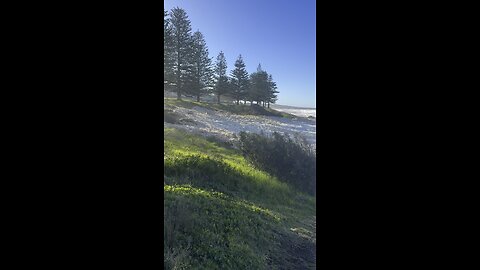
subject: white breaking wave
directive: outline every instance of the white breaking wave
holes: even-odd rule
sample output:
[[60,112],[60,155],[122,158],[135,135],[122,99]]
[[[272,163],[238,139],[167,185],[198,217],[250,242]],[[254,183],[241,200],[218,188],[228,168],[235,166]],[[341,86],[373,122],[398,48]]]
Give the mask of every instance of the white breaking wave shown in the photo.
[[287,113],[292,114],[299,117],[316,117],[316,108],[299,108],[286,106],[278,105],[271,105],[271,108],[277,110],[277,111],[281,111]]

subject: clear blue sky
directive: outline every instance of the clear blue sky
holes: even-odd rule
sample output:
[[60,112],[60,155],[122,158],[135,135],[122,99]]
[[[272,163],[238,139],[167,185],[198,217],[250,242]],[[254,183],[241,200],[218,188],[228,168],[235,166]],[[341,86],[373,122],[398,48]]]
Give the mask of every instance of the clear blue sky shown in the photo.
[[193,31],[199,30],[204,34],[211,57],[215,59],[220,51],[224,52],[227,60],[228,72],[233,69],[233,64],[240,53],[245,61],[249,74],[255,71],[260,62],[263,69],[273,76],[273,80],[277,83],[279,93],[277,104],[305,107],[316,107],[315,97],[316,93],[316,13],[315,0],[173,0],[164,0],[165,10],[169,11],[174,7],[179,7],[185,9],[191,21]]

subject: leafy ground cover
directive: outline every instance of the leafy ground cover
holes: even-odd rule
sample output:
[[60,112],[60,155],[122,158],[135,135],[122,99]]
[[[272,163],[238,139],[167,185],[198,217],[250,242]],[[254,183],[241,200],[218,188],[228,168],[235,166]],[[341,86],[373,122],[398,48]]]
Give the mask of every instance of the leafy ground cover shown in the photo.
[[164,222],[164,266],[168,269],[315,269],[316,232],[315,197],[303,193],[263,171],[258,169],[245,160],[239,150],[225,146],[215,141],[172,128],[165,128],[164,153],[164,192],[165,196],[164,207],[165,211]]

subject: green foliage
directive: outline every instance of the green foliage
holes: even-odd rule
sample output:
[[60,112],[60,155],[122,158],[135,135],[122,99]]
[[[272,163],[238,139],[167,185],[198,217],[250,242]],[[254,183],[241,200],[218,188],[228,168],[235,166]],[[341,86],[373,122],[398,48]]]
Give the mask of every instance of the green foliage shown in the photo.
[[212,65],[207,46],[202,33],[197,30],[193,35],[192,40],[193,38],[193,54],[192,56],[193,70],[191,74],[187,89],[186,88],[187,93],[197,98],[197,101],[200,101],[200,96],[204,95],[209,93],[211,88],[213,84],[213,74]]
[[221,51],[217,57],[217,61],[216,59],[214,74],[215,72],[215,83],[214,92],[217,96],[217,100],[219,104],[221,101],[221,96],[229,93],[230,87],[229,89],[229,84],[228,77],[226,73],[227,69],[227,64],[225,56],[223,52]]
[[270,173],[285,181],[291,185],[303,191],[314,195],[316,186],[316,154],[313,148],[305,140],[300,137],[291,137],[274,132],[272,136],[268,136],[252,133],[240,132],[240,148],[244,156],[257,167]]
[[312,254],[315,248],[314,232],[315,208],[315,198],[296,191],[269,174],[254,167],[235,149],[227,148],[212,138],[208,139],[171,128],[165,128],[164,155],[165,174],[164,199],[164,265],[166,269],[315,269],[315,259]]
[[264,269],[264,256],[268,251],[261,248],[268,246],[269,239],[273,238],[272,225],[278,223],[276,219],[257,206],[238,201],[219,192],[211,192],[189,186],[176,186],[164,185],[165,205],[165,252],[169,252],[179,246],[188,247],[188,262],[182,262],[196,269]]
[[[227,74],[227,64],[224,53],[221,51],[218,56],[214,68],[212,65],[206,42],[201,32],[197,31],[192,34],[191,23],[185,10],[177,7],[168,12],[164,11],[164,91],[172,91],[177,93],[177,99],[181,99],[182,95],[194,96],[200,102],[200,96],[213,93],[217,96],[218,103],[220,103],[221,96],[228,94],[236,100],[238,105],[241,100],[246,101],[254,101],[271,104],[275,102],[276,98],[277,88],[275,84],[265,71],[261,71],[260,64],[258,70],[250,79],[246,67],[241,54],[235,62],[235,69],[232,71],[230,79]],[[250,88],[250,80],[254,80],[254,88]]]
[[213,142],[220,146],[228,149],[232,149],[234,148],[234,144],[232,142],[228,141],[226,141],[222,140],[215,136],[209,135],[211,136],[207,136],[205,139],[210,142]]
[[[232,164],[232,162],[228,163],[217,158],[212,158],[208,156],[194,155],[186,156],[168,157],[164,159],[164,174],[170,177],[166,182],[168,184],[189,184],[209,190],[216,190],[243,199],[270,204],[279,203],[286,199],[290,193],[287,186],[273,181],[268,174],[263,174],[249,167],[247,163],[237,163],[235,168]],[[263,196],[262,200],[256,199],[260,196]],[[272,193],[275,189],[276,193]]]
[[247,96],[247,94],[249,87],[249,76],[245,64],[241,55],[240,54],[235,63],[235,68],[231,74],[231,90],[230,94],[236,101],[238,106],[240,100],[244,100]]
[[275,103],[277,98],[276,94],[278,93],[276,84],[273,80],[272,75],[269,75],[266,71],[262,70],[260,63],[256,71],[250,75],[250,86],[247,93],[247,99],[250,101],[255,101],[258,103],[263,103],[264,107],[266,102],[268,104],[268,108],[270,103]]
[[173,30],[170,18],[168,13],[164,9],[164,86],[165,90],[171,90],[172,83],[174,82],[174,50],[173,43],[174,45],[173,34]]
[[268,78],[268,82],[269,88],[266,97],[264,101],[268,103],[268,108],[270,104],[271,103],[276,103],[277,99],[277,94],[278,94],[276,82],[273,81],[273,78],[271,74],[269,74]]
[[191,23],[184,9],[178,8],[171,9],[169,21],[171,26],[171,40],[172,56],[173,62],[171,67],[173,75],[171,84],[174,86],[173,90],[177,92],[177,96],[180,100],[182,94],[186,92],[191,81],[193,70],[193,40],[191,32]]

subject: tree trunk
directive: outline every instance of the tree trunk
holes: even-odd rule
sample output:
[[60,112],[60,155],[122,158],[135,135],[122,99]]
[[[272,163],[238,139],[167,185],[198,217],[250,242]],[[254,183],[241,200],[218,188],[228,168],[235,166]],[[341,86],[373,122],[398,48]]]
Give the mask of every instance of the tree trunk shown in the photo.
[[270,108],[270,102],[267,103],[268,108]]

